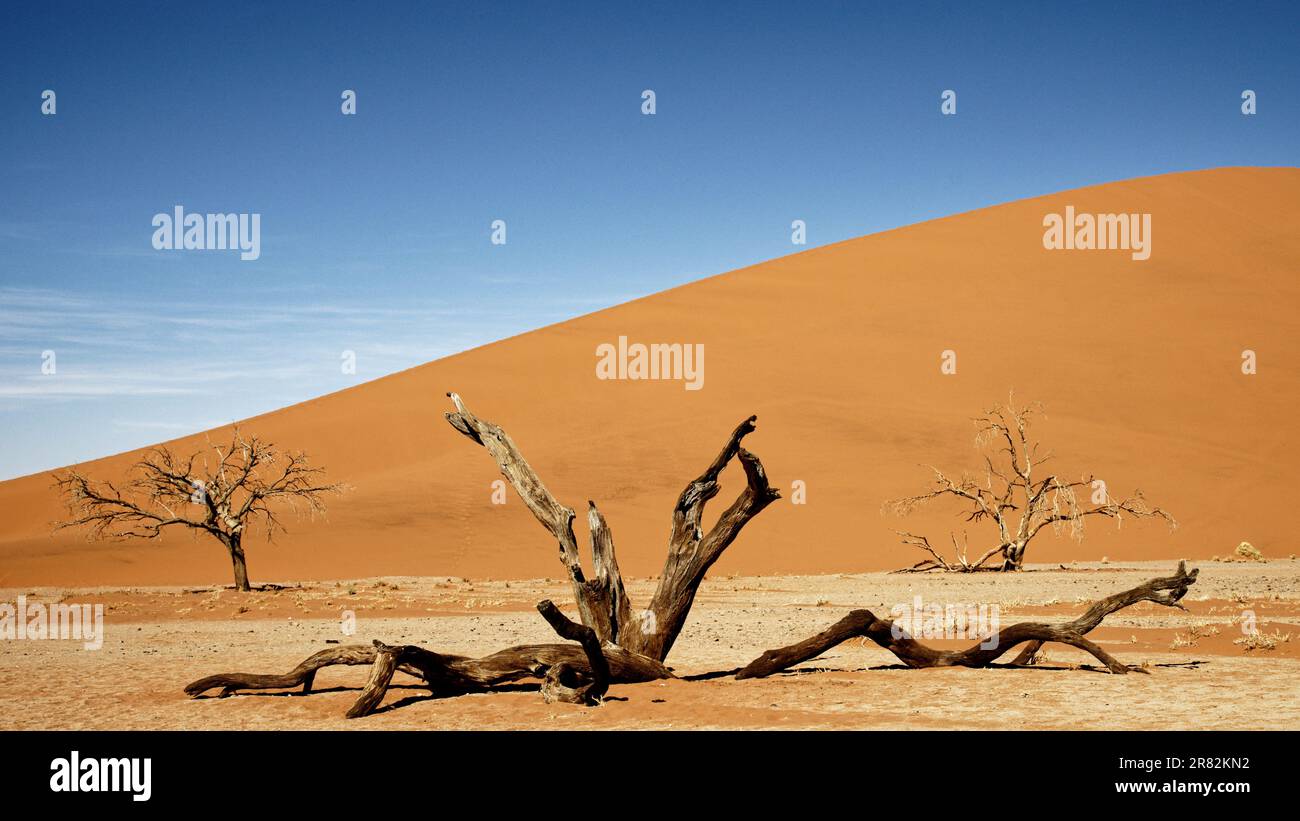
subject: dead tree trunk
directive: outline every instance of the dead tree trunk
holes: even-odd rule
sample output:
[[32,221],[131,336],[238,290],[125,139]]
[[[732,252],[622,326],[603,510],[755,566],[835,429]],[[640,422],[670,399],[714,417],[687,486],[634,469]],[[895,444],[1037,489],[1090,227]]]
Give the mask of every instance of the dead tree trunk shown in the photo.
[[[582,623],[593,629],[599,639],[663,662],[685,623],[699,586],[707,572],[750,520],[781,495],[770,486],[759,458],[741,446],[741,440],[755,429],[755,415],[739,424],[713,462],[682,491],[675,505],[666,561],[648,608],[634,611],[619,571],[611,530],[594,502],[588,501],[590,541],[595,579],[585,578],[573,529],[574,511],[557,502],[503,429],[472,414],[456,394],[449,393],[457,412],[445,414],[451,425],[487,450],[531,512],[559,543],[560,557],[571,580]],[[719,493],[718,476],[734,457],[740,460],[748,484],[707,533],[701,528],[704,506]]]
[[1016,542],[1008,546],[1004,556],[1004,560],[1000,570],[1007,571],[1017,571],[1023,568],[1024,560],[1024,556],[1027,544],[1023,542]]
[[[379,707],[397,671],[413,675],[438,695],[463,694],[526,678],[543,678],[542,693],[547,700],[597,704],[611,683],[633,683],[673,677],[663,662],[685,622],[697,590],[706,573],[747,523],[780,495],[770,487],[759,458],[741,447],[741,440],[755,429],[756,416],[747,418],[734,431],[714,461],[682,491],[674,510],[667,560],[649,608],[635,612],[625,590],[608,525],[594,503],[589,501],[588,518],[595,579],[588,580],[583,572],[573,528],[574,511],[556,501],[503,429],[470,413],[456,394],[449,394],[457,410],[445,416],[456,429],[486,448],[527,506],[559,543],[561,559],[571,580],[582,623],[571,622],[549,601],[540,602],[537,609],[560,636],[580,644],[518,645],[482,658],[442,655],[416,646],[352,645],[321,650],[284,675],[226,673],[199,679],[184,689],[192,698],[219,687],[225,696],[240,690],[302,688],[309,693],[317,670],[330,665],[372,665],[371,675],[347,717],[365,716]],[[748,484],[707,533],[702,528],[703,508],[719,491],[718,476],[734,457],[740,459]]]
[[965,650],[957,651],[938,651],[918,642],[890,620],[878,618],[868,610],[855,610],[824,631],[799,643],[766,652],[737,673],[737,679],[765,677],[816,657],[850,638],[864,637],[887,649],[910,667],[923,668],[953,666],[986,667],[1018,645],[1029,642],[1012,664],[1028,664],[1044,642],[1059,642],[1086,650],[1104,664],[1112,673],[1125,674],[1131,669],[1114,658],[1083,636],[1099,625],[1107,615],[1142,601],[1182,608],[1179,602],[1196,579],[1198,570],[1187,571],[1181,561],[1174,576],[1157,579],[1094,603],[1083,615],[1073,621],[1058,625],[1033,622],[1018,623],[999,631],[991,637]]
[[232,562],[236,591],[251,592],[251,587],[249,580],[245,553],[242,547],[242,540],[240,534],[235,534],[227,538],[227,546]]

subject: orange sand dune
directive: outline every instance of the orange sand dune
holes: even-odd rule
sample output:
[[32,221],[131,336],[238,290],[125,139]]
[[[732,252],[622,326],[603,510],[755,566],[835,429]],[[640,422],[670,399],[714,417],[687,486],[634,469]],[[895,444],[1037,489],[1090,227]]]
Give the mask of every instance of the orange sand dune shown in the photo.
[[[1037,428],[1065,474],[1094,471],[1118,494],[1138,487],[1181,519],[1173,535],[1160,525],[1090,522],[1086,543],[1044,537],[1030,546],[1029,561],[1209,557],[1247,540],[1271,557],[1295,552],[1292,476],[1300,457],[1293,425],[1300,388],[1300,169],[1216,169],[1114,183],[998,206],[823,247],[731,272],[490,345],[250,420],[244,430],[311,453],[333,478],[355,486],[323,522],[289,521],[291,533],[273,545],[248,544],[253,580],[339,578],[396,574],[513,578],[560,575],[555,546],[514,495],[501,507],[489,499],[497,472],[488,455],[445,424],[446,390],[457,390],[477,414],[505,426],[559,499],[575,508],[594,498],[610,520],[625,573],[642,576],[659,572],[675,495],[711,459],[737,421],[757,413],[759,428],[747,441],[786,496],[752,523],[714,572],[754,574],[859,571],[904,565],[917,559],[891,532],[902,526],[947,545],[949,530],[969,529],[973,548],[987,543],[986,524],[967,524],[947,505],[900,520],[880,515],[881,500],[923,489],[929,463],[956,469],[977,466],[969,417],[1008,394],[1045,401],[1049,415]],[[50,537],[48,523],[61,513],[45,474],[0,483],[0,586],[229,582],[230,567],[219,546],[175,532],[156,542],[90,544],[69,533]],[[622,335],[634,342],[704,343],[705,387],[691,392],[675,381],[602,381],[595,378],[596,347]],[[1067,206],[1089,213],[1151,213],[1153,254],[1140,262],[1125,251],[1045,251],[1042,218]],[[117,477],[137,455],[132,452],[83,465],[94,477]],[[733,466],[712,512],[716,515],[744,483]],[[1259,374],[1241,375],[1241,352],[1257,351]],[[939,373],[944,349],[958,353],[957,375]],[[807,505],[789,503],[793,480],[807,483]]]

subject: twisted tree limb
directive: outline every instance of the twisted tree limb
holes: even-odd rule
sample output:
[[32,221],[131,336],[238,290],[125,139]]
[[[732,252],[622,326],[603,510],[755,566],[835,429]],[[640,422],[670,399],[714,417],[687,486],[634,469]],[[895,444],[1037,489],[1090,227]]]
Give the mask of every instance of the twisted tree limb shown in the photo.
[[[759,457],[741,447],[742,438],[755,430],[756,415],[738,424],[723,448],[701,475],[687,485],[676,503],[665,566],[647,610],[634,611],[621,578],[610,528],[593,501],[588,502],[588,520],[595,579],[585,578],[573,529],[574,511],[557,502],[504,430],[470,412],[457,394],[448,393],[457,411],[445,414],[450,425],[486,449],[537,520],[553,535],[559,545],[560,557],[571,580],[582,623],[591,628],[599,639],[663,662],[686,621],[698,588],[707,572],[750,520],[781,495],[770,486]],[[733,458],[740,460],[748,484],[709,531],[702,530],[704,506],[719,493],[718,476]]]
[[325,649],[309,657],[286,674],[225,673],[202,678],[185,687],[186,694],[195,697],[217,688],[226,696],[241,690],[264,690],[287,689],[303,685],[308,693],[317,670],[334,665],[372,665],[371,677],[347,715],[351,718],[367,715],[378,707],[398,670],[419,678],[436,696],[450,696],[487,690],[494,686],[530,678],[539,678],[554,682],[542,689],[549,699],[591,704],[600,700],[610,683],[632,683],[674,677],[661,663],[613,645],[594,643],[594,634],[564,617],[550,601],[543,601],[537,607],[564,638],[574,638],[583,644],[536,644],[511,647],[481,658],[440,654],[414,645],[394,646],[375,640],[373,646],[351,645]]
[[592,549],[597,578],[590,580],[585,579],[573,527],[574,511],[558,502],[522,455],[509,435],[497,425],[480,419],[470,412],[456,393],[449,393],[457,412],[445,414],[446,419],[456,429],[486,449],[534,516],[555,537],[560,549],[560,558],[571,580],[575,599],[583,623],[593,628],[601,639],[615,641],[620,629],[630,618],[625,607],[626,597],[617,564],[613,557],[612,538],[593,502],[589,504],[589,519],[592,524]]
[[574,622],[565,617],[552,602],[546,600],[538,604],[538,610],[561,637],[580,643],[586,655],[589,673],[561,662],[551,666],[547,673],[542,689],[543,698],[548,702],[557,701],[590,705],[598,704],[608,689],[610,670],[600,642],[592,628]]
[[[383,700],[395,671],[401,668],[413,668],[436,694],[449,695],[478,691],[525,677],[544,677],[542,692],[546,702],[558,701],[596,706],[607,690],[611,676],[611,665],[592,629],[572,622],[548,599],[537,604],[537,609],[562,638],[580,642],[582,654],[580,660],[572,645],[538,645],[514,647],[481,659],[443,656],[417,646],[390,646],[374,640],[374,662],[369,680],[347,714],[348,718],[362,717],[374,711]],[[611,654],[620,681],[633,682],[671,677],[671,673],[656,663],[611,647]]]
[[1044,642],[1064,643],[1087,651],[1104,664],[1112,673],[1125,674],[1131,669],[1111,656],[1084,636],[1101,623],[1107,615],[1142,601],[1183,609],[1180,601],[1198,576],[1198,570],[1187,571],[1181,561],[1174,576],[1152,580],[1135,588],[1108,597],[1093,604],[1083,615],[1068,623],[1057,625],[1035,622],[1017,623],[999,631],[989,638],[965,650],[943,651],[930,648],[916,641],[891,620],[878,618],[868,610],[855,610],[824,631],[801,642],[780,649],[768,650],[736,674],[737,679],[765,677],[816,657],[850,638],[865,637],[890,651],[909,667],[922,668],[955,666],[986,667],[1021,643],[1029,643],[1012,664],[1030,664],[1035,653]]

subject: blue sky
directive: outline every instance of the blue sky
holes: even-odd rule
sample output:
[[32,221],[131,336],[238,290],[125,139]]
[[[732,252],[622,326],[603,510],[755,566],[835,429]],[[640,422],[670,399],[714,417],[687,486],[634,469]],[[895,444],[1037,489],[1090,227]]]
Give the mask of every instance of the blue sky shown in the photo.
[[[1223,165],[1295,165],[1300,134],[1300,12],[1295,4],[996,3],[628,4],[49,3],[5,4],[0,23],[0,479],[93,458],[264,412],[503,337],[791,251],[790,222],[805,219],[810,247],[990,204],[1114,179]],[[179,204],[191,211],[260,213],[262,257],[248,262],[227,251],[154,251],[152,217]],[[957,116],[938,111],[944,88],[958,92]],[[1258,115],[1241,116],[1240,93],[1257,91]],[[357,115],[340,114],[342,90],[357,91]],[[489,242],[494,219],[507,222],[507,244]],[[45,88],[58,94],[54,116],[40,113]],[[356,351],[357,374],[341,373],[343,350]],[[644,88],[657,95],[655,115],[640,113]],[[55,350],[57,373],[41,374],[44,350]]]

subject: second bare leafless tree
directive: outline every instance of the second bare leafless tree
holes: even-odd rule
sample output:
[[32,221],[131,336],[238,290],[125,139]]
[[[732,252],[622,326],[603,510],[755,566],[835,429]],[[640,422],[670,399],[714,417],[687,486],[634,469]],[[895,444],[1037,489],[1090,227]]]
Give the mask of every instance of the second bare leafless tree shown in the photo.
[[[925,503],[952,498],[965,507],[966,522],[990,522],[998,534],[976,559],[969,558],[967,537],[950,534],[953,550],[949,559],[926,536],[898,530],[905,544],[919,548],[928,556],[906,570],[913,571],[938,570],[965,572],[989,569],[1009,571],[1022,568],[1029,543],[1046,528],[1082,541],[1086,517],[1097,516],[1113,519],[1118,527],[1126,517],[1163,519],[1172,529],[1178,525],[1170,513],[1147,502],[1140,490],[1123,499],[1112,498],[1104,483],[1097,483],[1089,473],[1074,481],[1041,467],[1052,458],[1050,453],[1040,453],[1040,444],[1030,438],[1028,430],[1034,415],[1042,411],[1037,402],[1018,409],[1012,397],[1005,405],[997,404],[976,420],[976,448],[986,449],[982,474],[963,473],[956,478],[933,466],[933,487],[923,493],[886,502],[882,511],[904,517]],[[1080,493],[1090,501],[1080,501]]]

